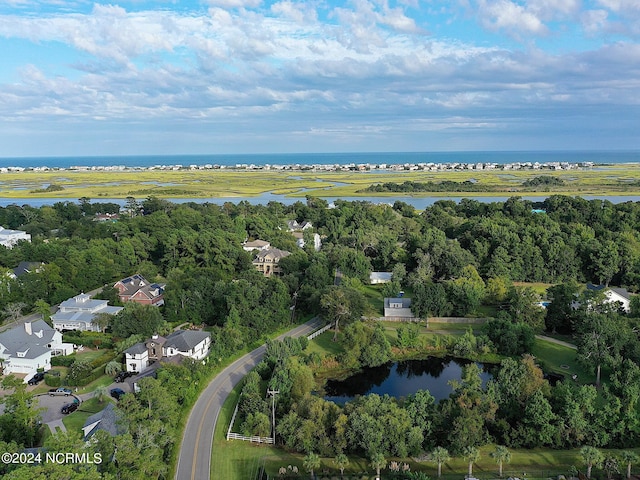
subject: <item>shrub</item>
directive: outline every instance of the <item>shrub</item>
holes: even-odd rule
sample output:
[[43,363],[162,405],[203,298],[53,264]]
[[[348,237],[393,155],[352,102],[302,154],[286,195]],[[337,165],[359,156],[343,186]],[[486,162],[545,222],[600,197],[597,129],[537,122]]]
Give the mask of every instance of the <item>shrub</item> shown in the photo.
[[51,358],[51,365],[54,366],[60,366],[69,367],[75,362],[76,358],[76,356],[74,352],[73,354],[61,356],[55,356]]
[[47,373],[44,378],[45,384],[51,387],[55,388],[60,387],[62,383],[62,379],[60,375],[55,375]]

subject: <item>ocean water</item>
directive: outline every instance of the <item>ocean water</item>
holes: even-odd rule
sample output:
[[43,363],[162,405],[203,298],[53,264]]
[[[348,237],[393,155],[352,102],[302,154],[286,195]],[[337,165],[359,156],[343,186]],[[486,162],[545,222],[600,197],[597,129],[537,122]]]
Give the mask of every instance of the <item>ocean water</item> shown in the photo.
[[373,164],[460,163],[492,163],[503,164],[519,162],[567,162],[571,163],[588,162],[603,164],[640,163],[640,151],[574,151],[470,152],[393,152],[333,153],[261,154],[170,155],[128,156],[89,156],[0,158],[0,167],[33,167],[68,168],[72,166],[108,166],[149,167],[157,165],[204,165],[208,164],[232,167],[239,164],[256,165],[310,165],[321,164],[325,165]]

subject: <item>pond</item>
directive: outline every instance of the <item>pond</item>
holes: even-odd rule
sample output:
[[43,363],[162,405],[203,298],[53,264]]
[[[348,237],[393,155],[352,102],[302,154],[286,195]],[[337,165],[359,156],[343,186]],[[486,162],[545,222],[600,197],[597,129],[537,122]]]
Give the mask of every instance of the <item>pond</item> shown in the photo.
[[[407,396],[415,393],[419,390],[428,390],[437,401],[447,398],[453,391],[449,384],[449,380],[460,380],[462,372],[462,367],[473,362],[467,360],[448,357],[432,357],[422,360],[408,360],[388,363],[380,366],[367,368],[344,380],[329,380],[325,387],[325,399],[342,405],[358,396],[373,393],[381,395],[387,394],[398,398]],[[491,364],[478,364],[482,370],[481,376],[483,388],[492,376],[490,372]]]

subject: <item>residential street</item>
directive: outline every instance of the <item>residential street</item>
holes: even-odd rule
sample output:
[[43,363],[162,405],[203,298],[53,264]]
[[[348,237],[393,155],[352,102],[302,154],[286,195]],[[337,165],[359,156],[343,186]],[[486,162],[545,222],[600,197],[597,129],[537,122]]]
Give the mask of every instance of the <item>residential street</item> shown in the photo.
[[[213,437],[219,413],[225,401],[236,384],[260,362],[265,352],[264,345],[239,359],[225,369],[217,376],[213,380],[201,395],[190,413],[182,440],[175,478],[182,480],[202,480],[210,478],[211,464],[211,452],[213,445]],[[316,317],[308,322],[278,337],[279,340],[287,336],[296,337],[309,334],[321,326]]]

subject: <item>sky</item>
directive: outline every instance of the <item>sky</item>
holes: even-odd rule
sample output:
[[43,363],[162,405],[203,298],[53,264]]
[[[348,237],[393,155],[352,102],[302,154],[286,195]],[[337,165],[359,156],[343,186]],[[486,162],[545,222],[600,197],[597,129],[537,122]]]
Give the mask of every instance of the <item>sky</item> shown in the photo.
[[640,0],[275,0],[226,0],[174,1],[116,0],[109,2],[74,0],[0,0],[0,166],[2,157],[47,156],[402,151],[582,150],[640,150]]

